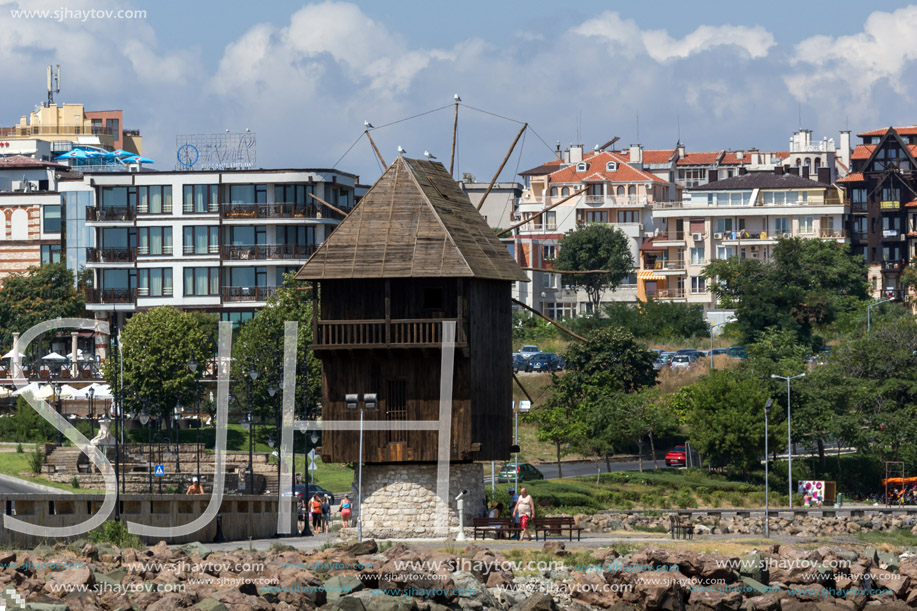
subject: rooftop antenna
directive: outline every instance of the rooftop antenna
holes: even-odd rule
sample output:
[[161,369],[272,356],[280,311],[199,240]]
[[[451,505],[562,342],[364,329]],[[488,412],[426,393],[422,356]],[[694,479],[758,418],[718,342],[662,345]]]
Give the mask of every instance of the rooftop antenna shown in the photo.
[[53,99],[54,93],[60,93],[60,66],[58,63],[57,67],[56,78],[54,75],[52,66],[48,64],[47,71],[47,87],[48,97],[47,106],[51,107],[54,103]]
[[637,111],[636,114],[636,141],[639,145],[640,142],[639,127],[639,111]]
[[680,142],[680,116],[677,112],[676,116],[677,124],[677,142]]

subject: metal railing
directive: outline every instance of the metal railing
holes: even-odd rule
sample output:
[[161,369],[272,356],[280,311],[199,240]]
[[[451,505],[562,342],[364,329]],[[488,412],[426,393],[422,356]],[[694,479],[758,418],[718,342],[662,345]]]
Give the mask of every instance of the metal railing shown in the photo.
[[846,238],[848,234],[846,230],[840,229],[820,229],[819,233],[819,237],[824,238]]
[[868,211],[868,204],[865,202],[852,202],[851,205],[851,212],[858,213],[864,213]]
[[202,214],[215,213],[219,212],[220,208],[219,202],[209,202],[207,205],[205,210],[197,210],[193,201],[183,201],[183,214]]
[[894,211],[899,210],[901,206],[901,202],[897,200],[888,200],[886,201],[880,201],[879,206],[880,210],[884,211],[889,210]]
[[112,221],[132,221],[135,217],[135,210],[130,207],[106,207],[86,207],[86,220],[89,222]]
[[651,269],[658,270],[685,270],[685,260],[658,260],[658,259],[652,263]]
[[663,232],[655,238],[658,241],[679,241],[684,240],[685,231],[671,231]]
[[881,261],[881,270],[884,272],[893,272],[902,271],[906,267],[906,263],[902,260],[903,261]]
[[161,212],[150,212],[149,207],[149,202],[145,203],[138,203],[137,210],[137,214],[172,214],[173,210],[173,206],[171,201],[161,203]]
[[137,246],[137,256],[158,256],[173,255],[173,247],[170,245],[163,245],[160,250],[160,252],[150,252],[149,246]]
[[862,242],[868,242],[868,232],[862,231],[864,232],[853,232],[852,236],[855,241]]
[[101,289],[89,288],[84,290],[85,299],[88,304],[133,304],[136,300],[136,289],[129,289],[125,288],[119,289]]
[[[460,322],[456,319],[397,319],[391,320],[377,319],[351,321],[335,320],[318,321],[317,326],[317,334],[314,347],[326,349],[339,347],[350,348],[357,346],[375,346],[382,345],[398,347],[409,347],[424,346],[437,347],[442,344],[442,322]],[[464,333],[461,323],[458,327],[457,344],[463,344]]]
[[685,298],[685,292],[684,288],[675,288],[671,289],[658,289],[654,297],[657,299],[676,299]]
[[221,247],[222,259],[231,261],[240,260],[248,260],[307,259],[314,253],[315,245],[282,244],[278,245],[225,245]]
[[223,302],[263,302],[276,293],[278,287],[258,287],[224,286],[221,290],[221,294]]
[[137,249],[127,248],[103,248],[87,247],[86,252],[87,262],[96,263],[124,263],[136,261]]
[[52,125],[47,126],[41,125],[31,125],[23,127],[17,126],[7,129],[11,130],[8,135],[24,136],[35,135],[104,135],[113,136],[117,135],[117,131],[109,127],[99,126],[87,126],[60,125],[56,126]]

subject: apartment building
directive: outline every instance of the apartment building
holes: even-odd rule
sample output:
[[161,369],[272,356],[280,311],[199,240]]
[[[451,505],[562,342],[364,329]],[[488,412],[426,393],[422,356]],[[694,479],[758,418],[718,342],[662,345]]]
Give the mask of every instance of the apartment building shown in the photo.
[[847,228],[850,233],[853,254],[863,256],[869,265],[869,281],[876,297],[897,294],[901,289],[901,274],[917,254],[917,126],[883,128],[858,134],[862,141],[853,151],[851,173],[840,181],[846,190],[851,203],[851,212]]
[[645,240],[640,249],[637,293],[640,300],[659,299],[701,304],[707,311],[717,306],[701,274],[704,267],[710,260],[737,257],[767,260],[780,237],[797,236],[847,242],[845,222],[849,209],[843,189],[830,183],[830,168],[820,167],[819,181],[797,175],[797,168],[778,165],[771,171],[749,172],[740,167],[735,176],[688,188],[682,201],[656,202],[652,212],[655,227],[652,238]]
[[[184,172],[134,172],[86,174],[83,181],[93,189],[92,197],[86,199],[85,220],[94,235],[93,245],[86,249],[86,267],[92,271],[94,287],[86,291],[87,309],[119,328],[131,313],[158,306],[170,306],[218,313],[222,319],[238,323],[249,320],[281,284],[285,273],[299,269],[344,216],[318,202],[312,195],[347,213],[366,190],[355,175],[333,169],[282,169]],[[80,191],[70,190],[76,200]]]
[[[629,237],[635,261],[645,237],[645,228],[652,228],[651,208],[655,202],[676,198],[677,186],[631,164],[629,155],[607,151],[597,150],[584,154],[582,144],[558,154],[558,158],[520,174],[526,182],[518,208],[520,220],[531,219],[518,229],[515,236],[515,252],[517,260],[532,280],[528,283],[517,283],[518,299],[553,318],[561,318],[589,312],[591,304],[584,291],[577,291],[565,283],[563,275],[550,272],[557,253],[558,243],[565,233],[584,223],[605,223],[618,228]],[[615,292],[606,292],[605,301],[637,301],[635,275]],[[583,189],[584,193],[539,216],[534,216],[539,212]]]
[[22,156],[0,157],[0,281],[12,273],[22,273],[32,267],[61,260],[62,216],[60,197],[57,191],[57,171],[65,171],[66,168],[53,163]]

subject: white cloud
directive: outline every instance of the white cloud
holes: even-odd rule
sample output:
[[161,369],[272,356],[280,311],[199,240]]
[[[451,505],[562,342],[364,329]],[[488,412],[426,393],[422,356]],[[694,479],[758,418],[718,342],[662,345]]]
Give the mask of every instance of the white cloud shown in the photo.
[[604,39],[616,50],[632,58],[639,53],[645,53],[658,62],[663,62],[670,59],[684,59],[691,55],[722,46],[733,46],[742,49],[752,58],[757,59],[765,57],[776,42],[772,34],[760,26],[751,27],[726,25],[720,26],[712,26],[702,25],[681,39],[675,39],[666,30],[641,30],[633,20],[622,19],[618,13],[610,11],[583,23],[573,30],[579,35]]

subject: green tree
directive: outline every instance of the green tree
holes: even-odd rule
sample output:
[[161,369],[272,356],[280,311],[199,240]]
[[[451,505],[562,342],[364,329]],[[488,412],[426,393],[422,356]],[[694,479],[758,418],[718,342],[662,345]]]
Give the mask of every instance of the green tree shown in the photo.
[[653,366],[655,355],[636,341],[632,333],[619,327],[597,329],[587,336],[588,342],[574,342],[564,355],[567,375],[585,381],[598,373],[606,373],[612,381],[614,389],[629,393],[646,386],[652,386],[656,384],[657,373]]
[[[687,420],[690,441],[708,465],[716,467],[727,467],[732,470],[747,474],[757,466],[764,451],[764,407],[769,395],[767,385],[757,378],[742,371],[727,370],[714,372],[702,378],[687,391],[689,410]],[[771,448],[776,448],[776,427],[771,426]]]
[[[113,390],[124,395],[126,410],[133,411],[150,403],[150,407],[159,411],[160,417],[171,423],[170,415],[176,404],[191,405],[198,390],[194,375],[187,366],[192,357],[199,362],[205,362],[216,354],[217,319],[214,315],[180,310],[170,307],[160,307],[135,314],[128,320],[120,334],[122,351],[115,350],[103,365],[103,374]],[[124,389],[120,387],[122,354]]]
[[594,273],[566,275],[565,282],[585,290],[593,306],[593,311],[597,311],[604,291],[609,289],[613,291],[632,273],[635,267],[634,258],[630,250],[630,239],[620,229],[604,224],[586,224],[566,233],[558,244],[555,269],[566,271],[593,271]]
[[73,274],[64,263],[55,263],[31,268],[25,273],[11,275],[4,279],[0,295],[0,342],[7,344],[11,341],[13,332],[23,332],[38,323],[57,318],[78,317],[83,315],[85,303],[83,296],[76,288]]
[[657,388],[645,388],[639,392],[624,396],[622,413],[618,424],[621,435],[625,436],[629,441],[636,441],[638,448],[638,465],[639,471],[643,472],[643,451],[645,440],[649,442],[654,469],[659,469],[655,449],[655,436],[671,428],[674,424],[670,404],[665,395]]
[[800,238],[781,238],[774,248],[770,261],[733,259],[713,261],[705,267],[703,275],[711,281],[711,289],[724,307],[735,307],[738,326],[744,342],[751,343],[758,332],[773,327],[789,330],[796,334],[798,343],[814,348],[821,346],[822,338],[813,336],[816,330],[834,322],[841,313],[859,305],[868,295],[865,265],[861,258],[850,257],[848,245],[826,241]]
[[774,327],[760,331],[756,334],[754,343],[748,349],[749,363],[756,373],[764,379],[769,379],[772,374],[784,376],[793,376],[806,371],[806,357],[809,352],[808,347],[798,343],[796,334],[789,330]]

